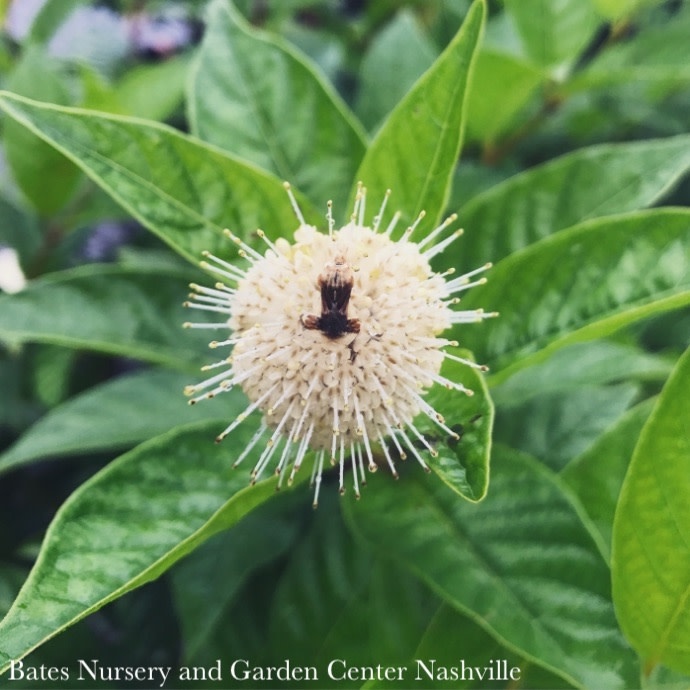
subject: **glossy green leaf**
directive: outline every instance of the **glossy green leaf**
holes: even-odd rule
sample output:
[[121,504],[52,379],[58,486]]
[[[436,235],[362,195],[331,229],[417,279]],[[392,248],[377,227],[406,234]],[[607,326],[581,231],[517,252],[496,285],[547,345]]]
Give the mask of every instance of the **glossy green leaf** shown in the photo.
[[686,209],[658,209],[639,213],[593,220],[551,236],[503,260],[490,272],[488,284],[470,290],[463,302],[466,308],[482,307],[500,312],[500,316],[486,323],[456,329],[463,345],[475,352],[478,359],[490,365],[493,371],[503,370],[495,377],[496,382],[503,380],[511,373],[545,357],[564,345],[605,336],[639,319],[690,303],[690,212]]
[[571,345],[558,350],[544,362],[519,371],[501,384],[492,388],[491,395],[497,406],[516,406],[539,395],[563,393],[587,385],[600,385],[633,379],[639,381],[666,381],[674,362],[670,359],[657,354],[650,354],[634,346],[606,340],[596,340]]
[[552,68],[555,77],[561,77],[583,51],[594,36],[599,20],[590,0],[505,0],[506,7],[516,22],[526,53],[536,64]]
[[[42,215],[51,215],[62,209],[74,193],[81,178],[79,170],[60,153],[12,119],[3,118],[3,138],[7,160],[17,184],[36,210]],[[69,85],[65,76],[47,53],[39,47],[31,45],[25,50],[6,83],[6,87],[16,93],[61,104],[70,102]]]
[[414,15],[408,11],[401,9],[381,31],[376,34],[362,60],[360,71],[360,83],[357,95],[356,110],[366,127],[373,128],[402,100],[414,83],[432,64],[437,56],[437,51],[429,38],[421,29]]
[[69,347],[84,348],[168,365],[181,370],[193,370],[206,356],[210,330],[183,330],[182,324],[190,318],[190,310],[183,308],[182,301],[187,293],[188,274],[182,271],[175,273],[168,269],[143,271],[112,266],[90,265],[53,274],[33,282],[22,292],[12,295],[0,295],[0,339],[10,343],[25,342],[45,342]]
[[[437,383],[424,398],[442,418],[449,428],[459,435],[459,439],[452,438],[427,417],[420,415],[414,423],[439,454],[430,463],[430,468],[450,487],[464,498],[473,501],[479,501],[486,495],[489,479],[489,464],[494,413],[494,408],[483,375],[466,365],[449,359],[445,359],[440,373],[449,380],[460,383],[473,392],[470,396],[457,391],[452,392]],[[447,351],[452,355],[470,359],[472,354],[464,350],[448,346]]]
[[428,213],[423,226],[428,232],[443,212],[448,198],[452,176],[460,151],[466,119],[466,105],[476,55],[484,24],[486,9],[484,0],[476,0],[466,17],[459,32],[432,66],[414,85],[385,121],[372,142],[357,173],[357,180],[361,180],[368,190],[367,200],[372,207],[378,207],[388,187],[394,192],[389,205],[391,210],[400,210],[405,223],[411,222],[423,209]]
[[490,143],[494,141],[509,128],[518,112],[527,104],[546,76],[531,64],[514,56],[496,51],[485,49],[479,52],[476,64],[474,80],[478,87],[471,90],[468,103],[467,132],[468,138]]
[[612,560],[613,592],[617,615],[624,632],[643,659],[646,674],[659,663],[690,674],[690,545],[687,528],[690,523],[690,379],[690,348],[678,362],[641,434],[622,488],[613,528]]
[[496,421],[496,440],[518,450],[524,451],[541,460],[553,470],[560,471],[574,458],[589,448],[600,435],[611,425],[616,422],[633,401],[638,393],[638,386],[631,383],[621,383],[614,385],[586,385],[562,392],[537,395],[517,406],[499,406]]
[[581,455],[566,466],[561,475],[563,479],[576,494],[585,510],[600,534],[604,553],[609,560],[614,515],[624,477],[642,428],[650,414],[654,399],[648,399],[629,410],[589,448]]
[[374,477],[365,501],[346,501],[347,515],[357,532],[382,555],[393,557],[424,579],[448,603],[469,615],[509,649],[534,660],[580,688],[622,688],[635,686],[635,658],[618,630],[610,598],[609,571],[574,504],[556,476],[528,457],[498,447],[493,456],[491,491],[479,505],[460,500],[445,485],[413,468],[394,484],[388,477]]
[[212,535],[237,523],[241,518],[274,494],[276,484],[273,478],[249,488],[247,473],[231,470],[232,459],[252,433],[250,429],[241,429],[233,436],[234,450],[212,441],[218,424],[206,422],[175,430],[153,439],[120,457],[77,489],[59,510],[47,533],[36,564],[8,614],[0,624],[0,673],[8,668],[10,660],[19,659],[56,634],[128,591],[157,578],[174,563]]
[[[229,227],[240,236],[262,227],[271,237],[289,235],[298,226],[280,180],[213,147],[164,125],[135,119],[43,104],[3,92],[0,96],[0,107],[10,116],[72,159],[132,215],[189,260],[196,262],[204,249],[223,257],[235,256],[234,245],[222,236],[222,228]],[[298,196],[303,213],[308,218],[319,219],[323,214],[316,213],[304,198]]]
[[208,28],[189,87],[188,99],[192,131],[200,137],[294,184],[320,207],[331,198],[341,211],[347,199],[352,179],[365,151],[366,136],[340,97],[312,65],[285,42],[252,29],[228,0],[217,0],[209,7]]
[[559,230],[596,217],[641,209],[652,205],[664,196],[690,168],[690,136],[684,135],[672,138],[620,144],[608,144],[581,149],[517,175],[474,198],[459,210],[459,217],[467,232],[458,258],[463,268],[470,270],[488,261],[495,262]]
[[231,419],[242,411],[247,404],[245,396],[239,390],[225,393],[222,405],[201,404],[190,407],[182,393],[184,387],[195,380],[195,375],[162,369],[150,369],[127,375],[94,387],[52,409],[20,437],[16,443],[0,455],[0,473],[35,460],[128,447],[183,424],[202,419]]

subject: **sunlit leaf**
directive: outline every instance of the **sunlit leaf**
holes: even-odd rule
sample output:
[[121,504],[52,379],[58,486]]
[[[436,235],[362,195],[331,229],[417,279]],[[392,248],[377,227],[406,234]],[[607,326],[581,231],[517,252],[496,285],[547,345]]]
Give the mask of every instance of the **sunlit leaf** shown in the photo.
[[579,513],[557,477],[534,461],[513,451],[497,448],[493,455],[491,488],[486,499],[478,504],[461,501],[442,483],[417,471],[407,473],[397,482],[377,476],[365,501],[347,501],[347,516],[356,530],[379,553],[394,558],[420,576],[448,603],[471,616],[485,629],[511,649],[535,660],[570,683],[583,688],[623,688],[635,685],[635,657],[619,632],[611,603],[609,571]]
[[380,204],[388,188],[393,192],[389,208],[401,211],[404,222],[410,222],[424,209],[428,215],[424,225],[430,229],[443,212],[449,193],[452,175],[460,151],[466,119],[466,106],[477,49],[483,30],[486,8],[484,0],[476,0],[466,17],[461,29],[432,67],[420,78],[384,122],[371,144],[357,173],[357,180],[361,180],[368,190],[368,201],[375,207]]
[[588,515],[601,534],[604,552],[609,558],[614,515],[624,477],[628,467],[641,430],[648,418],[655,400],[651,398],[641,403],[628,411],[586,451],[564,468],[561,476],[577,495]]
[[482,308],[500,311],[500,316],[485,323],[456,329],[462,344],[473,351],[478,359],[490,365],[493,372],[501,369],[497,381],[567,344],[605,336],[642,318],[690,303],[690,213],[685,209],[658,209],[645,212],[593,220],[547,238],[501,261],[490,271],[488,284],[470,290],[464,300],[465,308]]
[[[283,41],[252,29],[227,0],[218,0],[209,7],[208,28],[189,86],[189,110],[193,130],[199,137],[251,162],[300,188],[316,204],[324,208],[327,200],[332,199],[338,209],[343,210],[355,172],[364,154],[366,137],[360,125],[334,90],[305,58]],[[305,125],[310,122],[316,124],[313,128]]]
[[[174,563],[212,535],[237,523],[241,518],[274,494],[276,483],[272,478],[249,488],[247,473],[231,470],[231,462],[238,452],[212,442],[218,424],[204,422],[159,436],[120,457],[81,486],[62,506],[48,530],[36,564],[8,614],[0,624],[0,671],[6,670],[11,660],[21,658],[42,643],[122,594],[158,577]],[[234,438],[238,448],[252,430],[242,428]]]
[[690,382],[690,349],[679,361],[641,433],[622,489],[613,527],[612,560],[613,592],[617,615],[624,633],[642,657],[646,675],[658,664],[664,664],[681,672],[690,673],[690,546],[686,529],[690,522],[690,400],[688,393]]
[[[290,235],[297,225],[281,181],[245,162],[169,127],[146,121],[45,104],[3,92],[0,96],[0,106],[7,114],[70,158],[130,213],[189,260],[197,262],[205,249],[220,257],[236,255],[234,245],[221,234],[226,226],[242,236],[262,227],[269,236]],[[302,210],[307,217],[321,218],[304,198],[299,197]]]
[[521,173],[477,196],[460,209],[459,217],[467,232],[458,255],[460,266],[470,270],[488,261],[495,262],[557,231],[587,220],[607,215],[643,209],[654,204],[666,194],[690,168],[690,136],[685,135],[671,138],[619,144],[609,144],[581,149]]

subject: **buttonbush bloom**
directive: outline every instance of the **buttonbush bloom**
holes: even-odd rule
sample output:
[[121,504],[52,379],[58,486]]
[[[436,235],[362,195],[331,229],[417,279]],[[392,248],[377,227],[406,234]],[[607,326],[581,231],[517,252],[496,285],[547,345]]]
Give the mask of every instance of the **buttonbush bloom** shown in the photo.
[[373,472],[382,461],[397,479],[395,461],[410,454],[428,471],[425,455],[435,456],[435,449],[413,423],[419,413],[428,416],[445,434],[456,436],[439,413],[424,400],[424,392],[435,383],[469,394],[473,392],[439,374],[445,356],[473,367],[487,369],[445,351],[445,346],[458,344],[442,335],[452,324],[477,322],[496,314],[478,310],[455,310],[459,293],[486,280],[479,276],[490,264],[453,279],[453,269],[435,274],[429,260],[444,251],[462,232],[446,232],[456,219],[454,214],[417,243],[412,236],[424,216],[423,212],[396,242],[392,237],[400,216],[397,212],[384,231],[380,225],[389,194],[369,227],[365,222],[366,190],[360,186],[350,222],[336,230],[329,202],[325,233],[306,223],[287,182],[288,195],[299,222],[292,244],[282,238],[272,243],[261,230],[257,231],[268,247],[262,255],[226,230],[226,235],[240,247],[239,253],[247,266],[239,267],[207,253],[201,266],[222,278],[213,288],[193,284],[188,307],[223,314],[222,323],[186,323],[186,328],[228,328],[229,338],[209,343],[211,348],[233,347],[230,356],[204,368],[219,371],[185,390],[192,404],[240,386],[249,399],[250,405],[217,436],[219,442],[255,411],[262,415],[260,426],[234,464],[239,465],[259,443],[261,451],[250,477],[256,482],[272,465],[281,482],[291,483],[311,449],[315,451],[312,472],[316,506],[325,462],[339,465],[339,486],[343,493],[345,465],[351,462],[354,491],[359,498],[360,485],[366,483],[365,465]]

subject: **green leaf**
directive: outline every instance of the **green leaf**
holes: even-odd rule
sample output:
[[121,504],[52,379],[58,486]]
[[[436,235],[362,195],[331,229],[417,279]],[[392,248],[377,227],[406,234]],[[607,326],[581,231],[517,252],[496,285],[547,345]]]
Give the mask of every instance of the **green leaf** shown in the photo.
[[614,515],[624,477],[641,430],[651,411],[655,399],[648,399],[629,410],[585,452],[566,466],[561,475],[563,479],[576,494],[592,522],[599,532],[605,555],[610,561],[610,549]]
[[460,209],[459,217],[467,232],[459,259],[463,268],[470,270],[488,261],[497,262],[508,255],[560,230],[592,218],[642,209],[655,203],[665,195],[690,168],[690,136],[683,136],[621,144],[609,144],[582,149],[519,174],[477,196]]
[[[7,160],[18,185],[36,210],[41,214],[48,216],[54,214],[63,207],[74,193],[81,178],[79,170],[61,154],[12,119],[5,119],[3,123],[3,138]],[[60,104],[67,103],[70,99],[66,79],[54,62],[40,47],[30,45],[25,51],[7,81],[6,87],[15,92],[15,99],[20,94]]]
[[616,20],[632,14],[643,5],[655,3],[657,0],[592,0],[594,6],[600,14],[611,20]]
[[10,342],[43,342],[76,348],[85,348],[167,365],[182,370],[194,369],[203,359],[211,330],[183,330],[182,325],[189,317],[189,310],[183,309],[182,300],[186,294],[188,274],[182,271],[175,273],[168,269],[143,271],[96,264],[52,274],[31,283],[24,291],[11,295],[0,295],[0,339]]
[[[264,172],[213,147],[161,124],[129,118],[43,104],[2,91],[0,95],[0,108],[30,130],[50,143],[74,161],[132,215],[189,260],[196,262],[204,249],[220,257],[235,256],[234,244],[223,237],[221,229],[228,226],[240,236],[261,227],[272,237],[288,235],[297,224],[281,182]],[[320,217],[303,197],[297,197],[306,219]]]
[[646,675],[655,665],[664,664],[680,672],[690,673],[690,545],[687,528],[690,523],[690,401],[688,394],[690,383],[690,348],[681,358],[659,397],[658,401],[641,434],[622,488],[613,528],[612,561],[613,592],[617,615],[624,633],[643,659]]
[[538,65],[551,68],[555,77],[562,78],[593,37],[598,25],[598,17],[589,0],[505,0],[506,9],[511,13],[517,25],[527,55]]
[[[473,392],[471,397],[458,391],[450,392],[443,385],[435,384],[424,398],[434,410],[441,415],[446,425],[459,435],[459,439],[452,438],[429,419],[421,414],[415,421],[415,425],[434,447],[438,455],[430,464],[430,468],[451,488],[463,497],[471,501],[480,501],[486,494],[489,481],[489,463],[494,415],[494,408],[483,375],[466,365],[446,358],[443,363],[441,374],[449,380],[460,383]],[[467,351],[452,347],[447,347],[448,354],[469,359],[471,355]]]
[[183,388],[194,380],[193,375],[160,369],[151,369],[124,376],[94,387],[54,408],[23,434],[17,442],[0,456],[0,473],[35,460],[128,447],[190,421],[214,418],[232,419],[246,407],[246,398],[238,391],[230,391],[223,396],[223,406],[201,404],[190,407],[182,394]]
[[[319,678],[327,678],[327,664],[334,659],[346,659],[349,666],[403,665],[414,652],[418,640],[438,605],[438,600],[418,580],[388,561],[378,558],[355,542],[343,522],[338,494],[330,489],[323,494],[324,500],[320,501],[317,519],[311,520],[276,586],[273,602],[268,647],[271,651],[270,659],[274,664],[286,658],[300,665],[314,665],[323,670]],[[359,687],[362,682],[353,683],[344,678],[336,684],[346,687]],[[333,666],[337,677],[343,673],[344,666],[338,663]],[[370,496],[366,492],[360,502],[366,502]]]
[[486,323],[457,329],[462,344],[499,372],[493,379],[498,383],[517,370],[545,358],[553,351],[568,344],[606,336],[618,329],[642,318],[690,303],[690,212],[686,209],[657,209],[627,215],[593,220],[546,238],[500,262],[490,273],[488,283],[470,291],[464,301],[466,308],[498,309],[501,316]]
[[[265,480],[250,488],[246,473],[231,470],[232,455],[227,447],[212,443],[218,424],[205,422],[175,430],[153,439],[120,457],[81,486],[62,506],[48,530],[36,564],[8,614],[0,624],[0,672],[5,671],[12,659],[19,659],[58,633],[126,592],[157,578],[174,563],[212,535],[235,524],[243,517],[275,493],[276,479]],[[248,440],[251,430],[243,427],[234,438],[238,449]]]
[[430,231],[443,212],[448,198],[454,169],[460,152],[466,116],[466,106],[476,54],[484,24],[486,9],[485,0],[476,0],[468,13],[461,29],[432,67],[420,78],[388,117],[372,142],[357,173],[357,179],[363,182],[368,191],[368,200],[375,205],[379,204],[388,188],[393,191],[391,206],[401,211],[404,222],[409,223],[424,209],[428,214],[424,224]]
[[653,102],[674,90],[686,88],[690,75],[690,49],[687,38],[690,27],[690,14],[686,9],[666,17],[666,21],[658,25],[640,22],[638,31],[628,40],[619,42],[611,46],[566,86],[567,91],[590,90],[594,88],[610,90],[613,85],[635,86],[638,101],[649,99]]
[[217,535],[204,544],[171,571],[173,591],[184,639],[184,658],[186,663],[202,663],[209,657],[208,650],[213,648],[216,640],[222,641],[224,629],[237,624],[231,613],[232,606],[236,603],[244,584],[250,581],[257,568],[283,556],[293,543],[298,533],[302,515],[296,508],[295,494],[281,494],[267,501],[232,528]]
[[20,263],[25,265],[38,249],[41,243],[41,234],[36,218],[19,208],[10,200],[2,196],[4,189],[0,194],[0,245],[8,246],[16,250],[21,260]]
[[75,364],[76,354],[73,350],[51,345],[45,345],[37,349],[33,354],[31,372],[32,382],[36,397],[44,407],[54,407],[60,404],[68,394],[70,380]]
[[5,616],[17,594],[22,584],[26,577],[26,572],[24,568],[16,565],[6,564],[0,564],[0,616]]
[[574,458],[589,448],[600,435],[622,415],[638,394],[638,386],[630,383],[621,383],[613,386],[597,385],[587,385],[567,391],[537,395],[520,405],[499,407],[496,422],[497,433],[496,440],[518,450],[524,451],[541,460],[555,471],[561,470]]
[[[436,688],[445,690],[449,687],[475,689],[481,687],[511,687],[511,676],[515,686],[532,690],[562,688],[567,687],[563,680],[517,655],[500,644],[473,620],[445,604],[439,610],[424,634],[413,656],[414,662],[410,667],[406,677],[410,686],[412,681],[423,684],[424,688]],[[400,685],[383,683],[367,684],[366,688],[394,688]],[[457,669],[458,680],[453,678],[451,669]],[[503,681],[504,676],[508,681],[508,686]],[[494,683],[490,683],[492,674]]]
[[373,128],[402,100],[414,83],[433,63],[437,56],[437,51],[428,37],[420,28],[414,14],[404,8],[375,36],[362,60],[360,71],[360,82],[357,95],[356,110],[366,127]]
[[557,351],[546,361],[518,372],[501,384],[492,388],[491,394],[496,406],[509,407],[521,404],[539,395],[562,393],[579,388],[584,385],[599,385],[632,379],[644,381],[666,381],[674,362],[657,354],[652,355],[635,346],[604,340],[598,340],[570,345]]
[[187,53],[150,65],[140,65],[127,71],[114,89],[114,96],[125,114],[154,120],[166,120],[183,102],[185,84],[191,61],[191,54]]
[[327,200],[332,198],[338,209],[344,207],[353,177],[365,151],[366,135],[336,92],[307,60],[285,42],[252,29],[242,18],[229,1],[218,0],[209,7],[208,28],[189,87],[188,98],[192,131],[203,139],[217,145],[297,186],[312,200],[324,208]]
[[461,501],[444,484],[414,469],[395,484],[387,477],[374,476],[365,501],[346,500],[346,514],[358,533],[381,555],[393,557],[426,581],[445,601],[470,616],[506,647],[539,663],[580,688],[619,688],[635,686],[634,669],[635,659],[618,630],[611,602],[608,570],[579,513],[558,478],[530,458],[503,448],[494,450],[491,489],[486,499],[478,504]]
[[511,126],[516,115],[529,101],[544,79],[543,73],[528,62],[494,50],[483,49],[478,55],[475,69],[474,82],[479,86],[470,92],[467,119],[468,138],[488,143],[493,142]]

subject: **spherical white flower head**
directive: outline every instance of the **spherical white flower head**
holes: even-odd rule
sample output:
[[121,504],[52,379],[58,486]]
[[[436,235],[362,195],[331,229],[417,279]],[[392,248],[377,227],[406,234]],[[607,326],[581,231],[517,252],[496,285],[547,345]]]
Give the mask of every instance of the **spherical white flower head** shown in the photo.
[[[329,203],[327,234],[305,223],[289,187],[285,185],[300,223],[291,245],[284,238],[272,243],[259,231],[269,248],[262,256],[228,232],[250,265],[245,271],[210,255],[202,265],[231,282],[208,288],[192,285],[195,292],[189,306],[230,316],[224,324],[185,324],[190,327],[228,327],[233,335],[223,342],[211,342],[211,347],[235,345],[231,356],[207,368],[222,367],[221,373],[185,390],[190,395],[210,389],[189,402],[210,398],[239,384],[252,404],[217,437],[220,441],[256,409],[263,414],[259,429],[235,464],[239,464],[264,437],[266,443],[251,474],[254,482],[277,456],[276,471],[282,482],[290,465],[289,482],[294,478],[310,448],[316,452],[312,474],[316,505],[325,457],[340,465],[340,489],[343,493],[346,456],[351,463],[355,493],[365,481],[364,464],[376,471],[378,459],[385,462],[397,479],[394,459],[385,439],[390,439],[399,457],[405,459],[407,448],[427,471],[429,467],[415,444],[420,442],[431,456],[437,454],[412,421],[423,412],[448,434],[455,435],[422,396],[435,382],[471,394],[466,388],[439,375],[444,356],[458,359],[442,349],[451,342],[439,336],[454,323],[479,321],[492,315],[479,310],[456,311],[453,294],[484,281],[471,279],[490,265],[455,279],[434,272],[428,262],[460,234],[459,230],[437,243],[433,243],[455,219],[453,215],[418,244],[410,240],[423,212],[397,242],[391,236],[398,219],[397,213],[385,232],[378,232],[386,201],[370,227],[364,225],[365,191],[360,188],[351,222],[335,231]],[[463,359],[470,366],[485,369]]]

